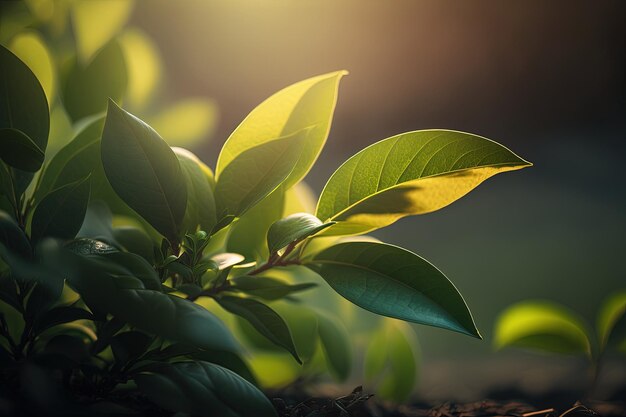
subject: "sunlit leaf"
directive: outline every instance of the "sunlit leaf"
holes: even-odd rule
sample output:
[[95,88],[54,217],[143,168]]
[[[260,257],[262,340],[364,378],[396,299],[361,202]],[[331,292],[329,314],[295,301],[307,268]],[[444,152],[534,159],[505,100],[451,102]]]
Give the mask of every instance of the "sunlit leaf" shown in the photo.
[[215,193],[217,202],[218,212],[236,216],[240,216],[275,190],[288,178],[299,160],[303,145],[312,129],[304,129],[292,134],[249,148],[237,155],[218,177]]
[[402,402],[407,400],[416,385],[419,360],[419,349],[413,333],[410,328],[402,323],[386,321],[383,328],[373,333],[369,338],[369,344],[366,351],[364,363],[364,371],[366,380],[377,385],[377,394],[385,399],[397,402]]
[[0,150],[0,158],[8,165],[21,170],[31,172],[35,172],[40,169],[45,157],[44,152],[33,140],[20,130],[12,128],[0,128],[0,143],[2,143]]
[[72,3],[71,13],[73,26],[79,55],[82,61],[86,63],[90,60],[94,53],[102,47],[114,36],[118,33],[130,17],[134,2],[131,0],[78,0]]
[[300,159],[295,169],[289,175],[287,185],[293,185],[303,178],[316,160],[327,138],[337,98],[339,80],[348,72],[340,71],[311,78],[292,85],[276,93],[267,99],[252,111],[229,137],[218,158],[216,173],[218,179],[230,164],[242,153],[249,149],[280,137],[288,136],[308,127],[313,127],[311,134],[306,137],[306,141],[302,145]]
[[317,315],[318,321],[318,328],[321,345],[323,349],[329,369],[335,378],[341,381],[345,381],[351,373],[353,359],[352,350],[352,345],[348,331],[343,324],[336,318],[319,311]]
[[480,336],[464,300],[455,287],[442,272],[425,260],[412,252],[392,245],[370,242],[345,242],[330,247],[315,255],[311,261],[316,272],[329,283],[332,288],[348,300],[361,307],[378,314],[403,320],[447,329],[476,337]]
[[287,360],[284,354],[272,352],[263,352],[257,351],[250,357],[249,362],[253,372],[261,387],[266,388],[279,388],[284,387],[297,379],[302,370],[301,366],[292,360]]
[[243,254],[249,260],[258,261],[265,259],[269,256],[269,252],[266,241],[267,232],[272,223],[282,218],[285,195],[283,187],[279,187],[267,197],[250,209],[230,226],[227,244],[227,250]]
[[[112,41],[101,50],[97,54],[87,65],[77,60],[68,75],[66,85],[63,94],[63,102],[67,112],[74,121],[103,112],[107,109],[107,100],[111,99],[118,102],[122,99],[127,87],[127,72],[123,53],[117,41]],[[90,3],[83,1],[79,3]]]
[[261,417],[276,416],[276,411],[268,398],[252,384],[228,369],[206,362],[180,362],[171,364],[163,363],[151,367],[150,371],[137,374],[134,379],[140,390],[159,406],[171,411],[187,413],[199,416],[247,417],[252,415]]
[[90,182],[88,177],[56,189],[42,199],[36,207],[32,218],[31,237],[33,241],[37,241],[44,237],[52,237],[64,239],[70,239],[76,236],[83,222],[89,201],[90,189]]
[[548,352],[565,353],[580,353],[591,355],[590,344],[585,326],[572,312],[556,304],[545,301],[524,301],[508,308],[501,314],[496,323],[494,331],[494,346],[499,349],[506,347],[520,347]]
[[172,241],[177,241],[179,236],[187,202],[187,191],[178,159],[171,149],[152,128],[137,118],[118,107],[115,103],[110,102],[101,142],[101,152],[102,162],[108,180],[112,187],[125,203],[147,221],[158,231]]
[[160,133],[165,140],[172,146],[192,147],[199,144],[211,136],[217,124],[218,114],[218,110],[216,105],[213,101],[202,98],[192,98],[177,102],[169,106],[147,119],[151,126]]
[[[626,333],[622,329],[622,334],[613,335],[614,330],[618,330],[622,327],[626,328],[626,291],[622,291],[614,294],[604,301],[597,318],[597,330],[600,343],[600,348],[603,349],[609,344],[609,341],[614,340],[617,342],[626,342]],[[620,336],[625,340],[620,340]]]
[[184,177],[186,181],[187,195],[187,204],[182,226],[182,230],[189,233],[196,231],[198,229],[210,232],[217,222],[217,216],[213,191],[215,184],[212,171],[192,153],[183,148],[172,148],[178,159]]
[[26,31],[19,34],[12,39],[9,46],[12,52],[30,68],[36,76],[45,92],[49,104],[53,103],[56,92],[56,72],[53,60],[47,46],[41,36],[36,31]]
[[316,217],[310,214],[304,213],[295,213],[273,223],[268,231],[267,238],[268,247],[270,252],[275,252],[294,242],[300,241],[321,231],[333,225],[335,223],[323,223]]
[[314,214],[317,201],[317,197],[311,188],[304,182],[300,182],[288,189],[285,193],[285,200],[283,216],[287,216],[295,213],[306,212],[304,213]]
[[[158,49],[152,40],[142,31],[136,28],[128,28],[117,38],[122,49],[127,67],[128,77],[128,92],[126,97],[130,106],[137,108],[145,106],[157,87],[162,75],[162,64]],[[167,136],[161,130],[161,126],[157,127],[152,124],[167,140]]]
[[268,306],[251,298],[244,298],[229,296],[223,296],[216,300],[223,308],[231,313],[239,316],[246,320],[262,335],[275,344],[290,352],[294,358],[298,363],[302,363],[296,351],[290,330],[283,318]]
[[373,144],[347,160],[331,177],[324,188],[319,200],[316,215],[324,221],[331,220],[339,223],[327,230],[324,234],[360,234],[389,225],[405,216],[428,213],[443,208],[466,194],[490,177],[499,173],[523,168],[531,165],[500,144],[479,136],[461,132],[445,130],[424,130],[401,134]]

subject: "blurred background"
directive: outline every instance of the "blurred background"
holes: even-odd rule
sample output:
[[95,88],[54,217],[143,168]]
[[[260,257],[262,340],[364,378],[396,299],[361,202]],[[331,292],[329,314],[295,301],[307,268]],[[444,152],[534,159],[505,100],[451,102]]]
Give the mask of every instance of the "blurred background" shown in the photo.
[[[457,285],[471,309],[485,340],[479,341],[445,331],[415,326],[421,349],[420,395],[424,398],[475,399],[478,392],[519,388],[544,392],[558,385],[578,384],[585,360],[508,351],[493,353],[491,332],[498,313],[513,303],[530,297],[557,301],[577,312],[592,326],[601,300],[626,286],[623,258],[626,232],[626,196],[622,173],[626,151],[626,3],[619,1],[559,1],[543,2],[371,0],[265,1],[150,0],[121,11],[119,21],[132,25],[147,41],[147,57],[158,55],[161,65],[158,74],[139,68],[133,82],[153,83],[160,102],[177,107],[183,115],[195,110],[206,123],[190,134],[195,140],[179,143],[190,147],[212,167],[222,144],[246,114],[267,97],[287,85],[315,75],[341,69],[351,72],[342,82],[333,126],[325,149],[306,181],[317,194],[338,165],[367,145],[404,131],[432,128],[460,129],[494,139],[535,164],[533,168],[493,178],[469,195],[439,212],[405,219],[373,234],[379,239],[411,249],[437,265]],[[131,106],[166,138],[172,119],[139,91]],[[624,357],[610,357],[604,380],[610,385],[626,379]],[[31,1],[31,9],[46,14],[45,1]],[[126,47],[126,59],[139,56],[143,48]]]

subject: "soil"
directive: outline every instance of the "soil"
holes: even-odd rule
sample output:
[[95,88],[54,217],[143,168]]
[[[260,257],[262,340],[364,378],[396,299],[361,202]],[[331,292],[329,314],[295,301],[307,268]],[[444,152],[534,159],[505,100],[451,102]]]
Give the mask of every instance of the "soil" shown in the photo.
[[373,396],[363,392],[362,387],[357,387],[351,394],[336,398],[306,398],[300,393],[290,390],[271,393],[271,398],[281,417],[501,417],[626,417],[626,397],[621,397],[621,393],[617,393],[615,398],[610,401],[577,401],[566,406],[562,401],[568,396],[555,397],[554,406],[544,406],[548,398],[537,399],[532,402],[489,399],[468,403],[453,403],[435,404],[418,403],[407,405],[395,405],[379,401]]

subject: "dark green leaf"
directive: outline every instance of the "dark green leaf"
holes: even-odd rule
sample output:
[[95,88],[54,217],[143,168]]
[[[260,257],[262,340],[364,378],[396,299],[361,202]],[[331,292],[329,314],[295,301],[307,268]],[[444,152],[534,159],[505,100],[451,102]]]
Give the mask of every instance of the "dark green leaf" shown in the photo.
[[270,401],[253,385],[233,372],[220,366],[205,362],[180,362],[172,364],[160,364],[148,372],[142,372],[134,377],[139,389],[158,405],[168,410],[176,412],[183,412],[199,416],[242,417],[254,416],[259,417],[276,417],[276,412]]
[[317,233],[326,228],[334,224],[335,222],[323,223],[316,217],[307,213],[295,213],[274,223],[270,228],[267,235],[267,242],[270,252],[275,252],[294,242],[302,240]]
[[291,134],[248,149],[241,153],[227,165],[217,178],[217,183],[215,192],[217,203],[218,213],[224,213],[236,216],[240,216],[274,191],[286,180],[298,162],[302,151],[302,145],[312,129],[303,129]]
[[27,259],[32,257],[32,249],[27,237],[22,230],[13,219],[7,213],[0,211],[0,243],[4,244],[9,250],[22,257]]
[[75,307],[60,306],[52,309],[39,318],[35,325],[35,331],[37,334],[42,332],[49,328],[60,324],[72,322],[78,320],[93,320],[94,318],[92,314],[86,310],[81,308]]
[[265,276],[261,277],[244,275],[231,279],[232,285],[230,289],[243,292],[256,297],[268,300],[274,300],[282,298],[294,293],[306,290],[317,286],[317,284],[313,283],[290,284],[280,279]]
[[89,178],[83,179],[63,186],[46,195],[37,206],[33,215],[31,230],[31,237],[33,241],[37,241],[44,237],[52,237],[64,239],[71,239],[76,236],[83,222],[87,208],[90,192],[90,185]]
[[92,257],[82,260],[75,255],[65,262],[74,266],[68,270],[68,279],[81,295],[91,310],[107,313],[140,329],[164,338],[189,344],[202,348],[229,351],[237,351],[238,347],[231,334],[221,321],[201,306],[184,299],[152,290],[145,289],[144,284],[127,269],[103,257]]
[[532,165],[501,145],[486,138],[462,132],[445,130],[424,130],[405,133],[383,140],[364,149],[349,159],[334,173],[325,186],[319,199],[316,216],[324,221],[338,221],[325,234],[360,234],[386,226],[405,216],[428,213],[444,207],[465,195],[488,178],[499,173],[520,169]]
[[131,360],[135,359],[142,355],[149,347],[152,341],[152,337],[144,333],[137,331],[127,331],[116,334],[111,340],[111,347],[115,358],[117,362],[124,364]]
[[44,151],[40,149],[36,143],[23,132],[14,128],[0,128],[0,142],[2,145],[0,148],[0,158],[7,164],[15,168],[31,172],[35,172],[39,170],[44,161]]
[[116,242],[129,252],[138,254],[151,263],[154,263],[154,243],[146,233],[141,229],[129,226],[124,226],[113,229],[113,236]]
[[2,71],[0,75],[0,129],[11,128],[21,131],[44,153],[47,146],[49,130],[49,114],[47,100],[43,89],[32,71],[20,60],[4,46],[0,45],[0,67]]
[[67,84],[64,91],[63,101],[67,112],[74,121],[105,111],[107,107],[107,99],[110,98],[117,101],[121,100],[126,89],[127,83],[127,72],[123,53],[117,41],[112,41],[98,52],[98,53],[85,67],[77,58],[67,78]]
[[346,242],[327,248],[314,256],[312,262],[316,263],[318,268],[317,272],[342,296],[359,306],[375,313],[417,323],[448,329],[476,337],[480,336],[465,302],[453,284],[436,267],[412,252],[395,246],[372,242]]
[[111,252],[102,254],[103,257],[125,268],[135,277],[141,281],[146,289],[152,290],[161,291],[161,283],[158,274],[151,264],[148,263],[145,259],[138,255],[126,252]]
[[66,243],[65,246],[66,248],[74,253],[81,255],[96,255],[110,253],[114,252],[118,252],[118,249],[106,243],[97,240],[86,238],[79,238]]
[[109,106],[101,143],[101,156],[106,175],[112,187],[125,203],[134,210],[164,236],[173,241],[177,241],[181,233],[181,225],[185,212],[187,201],[187,190],[179,162],[174,153],[153,129],[137,118],[121,109],[111,101]]
[[275,344],[282,347],[291,353],[298,363],[302,363],[297,353],[290,330],[284,320],[276,312],[266,305],[260,302],[250,298],[242,298],[230,296],[222,296],[216,300],[224,309],[247,320],[259,333]]
[[187,196],[187,205],[184,219],[183,220],[183,231],[190,233],[198,229],[210,232],[217,223],[215,201],[213,191],[215,184],[212,171],[192,153],[185,149],[179,148],[172,148],[178,158],[188,191]]

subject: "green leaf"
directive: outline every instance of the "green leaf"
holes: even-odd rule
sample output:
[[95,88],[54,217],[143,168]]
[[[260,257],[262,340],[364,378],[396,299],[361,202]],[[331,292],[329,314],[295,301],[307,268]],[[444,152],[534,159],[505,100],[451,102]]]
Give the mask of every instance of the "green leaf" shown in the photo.
[[315,255],[311,261],[317,266],[317,271],[331,286],[338,293],[355,304],[374,313],[403,320],[447,329],[480,338],[471,315],[462,297],[454,286],[443,273],[427,261],[412,252],[392,245],[370,242],[347,242],[332,246]]
[[47,100],[43,88],[31,70],[11,52],[4,47],[0,45],[0,67],[2,71],[0,75],[0,129],[11,128],[21,131],[44,153],[47,146],[49,130],[49,112]]
[[300,159],[286,181],[286,185],[293,185],[303,178],[314,163],[326,141],[328,135],[337,97],[339,80],[348,72],[339,71],[311,78],[292,85],[271,96],[252,111],[228,138],[219,156],[216,171],[218,180],[229,165],[241,154],[247,150],[277,138],[288,136],[310,126],[314,127],[301,146]]
[[229,331],[215,316],[201,306],[187,300],[145,288],[141,280],[135,278],[128,269],[101,257],[80,258],[74,256],[63,263],[75,266],[66,270],[71,284],[81,295],[90,309],[103,313],[108,313],[140,329],[164,338],[189,344],[201,348],[237,352],[239,348]]
[[138,228],[130,226],[124,226],[113,229],[113,235],[116,242],[123,247],[126,251],[140,255],[145,259],[152,264],[154,264],[154,243],[144,231]]
[[118,252],[118,249],[104,242],[98,240],[87,238],[78,238],[66,243],[64,247],[74,253],[81,255],[97,255],[110,253],[114,252]]
[[353,358],[352,351],[352,344],[347,330],[343,324],[335,318],[323,313],[318,313],[318,328],[321,344],[324,351],[327,363],[332,374],[340,381],[344,381],[349,377],[352,367]]
[[[2,71],[0,75],[0,129],[11,128],[21,131],[33,141],[39,149],[45,152],[47,145],[50,126],[48,103],[42,87],[33,73],[29,68],[4,46],[0,45],[0,67]],[[34,174],[30,172],[14,169],[14,195],[18,198],[22,195],[32,180]]]
[[[83,129],[79,131],[75,138],[59,151],[50,161],[45,168],[40,182],[35,192],[35,202],[40,201],[46,194],[55,189],[83,178],[94,172],[96,167],[100,164],[100,140],[102,133],[104,122],[104,117],[98,117],[86,125]],[[92,185],[94,189],[98,187],[97,183]]]
[[195,145],[201,145],[203,140],[209,138],[217,125],[218,113],[217,106],[213,101],[202,98],[192,98],[177,102],[161,111],[157,114],[149,118],[150,125],[154,127],[170,145],[175,146],[191,147]]
[[70,239],[74,238],[80,229],[86,212],[90,193],[90,184],[89,177],[63,186],[46,195],[37,206],[33,215],[31,229],[31,237],[33,241],[37,241],[44,237],[53,237],[63,239]]
[[285,195],[284,188],[281,186],[235,221],[230,227],[227,244],[228,251],[244,254],[249,261],[260,261],[268,258],[269,254],[266,241],[267,234],[268,230],[272,223],[282,218]]
[[210,259],[215,262],[219,270],[224,270],[234,266],[240,263],[245,259],[241,254],[235,253],[224,252],[213,256]]
[[267,235],[267,242],[270,252],[276,252],[291,243],[300,241],[321,231],[334,224],[335,222],[323,223],[316,217],[307,213],[295,213],[272,224]]
[[182,229],[186,232],[192,233],[198,229],[210,232],[217,223],[217,216],[213,191],[215,184],[212,171],[192,153],[185,149],[179,148],[172,148],[178,159],[185,180],[187,191],[187,204]]
[[370,336],[368,347],[365,354],[364,365],[365,380],[377,384],[377,394],[384,399],[402,403],[408,399],[416,384],[419,360],[419,348],[415,341],[415,337],[411,329],[403,323],[392,323],[387,321],[384,327]]
[[122,266],[128,270],[135,277],[141,281],[146,289],[152,290],[161,291],[161,282],[155,269],[144,258],[139,255],[132,253],[115,251],[102,254],[104,258],[112,261],[117,264]]
[[0,242],[12,252],[22,257],[27,259],[32,257],[32,249],[29,241],[25,234],[12,217],[7,214],[6,212],[0,211]]
[[252,384],[226,368],[206,362],[180,362],[172,364],[163,363],[153,367],[149,372],[143,372],[135,376],[134,379],[140,390],[159,406],[171,411],[187,413],[200,416],[245,417],[251,416],[266,417],[276,417],[276,412],[270,401]]
[[626,323],[626,290],[613,294],[604,301],[597,318],[597,331],[600,343],[600,347],[601,351],[613,340],[619,343],[626,341],[626,337],[622,340],[614,340],[616,339],[620,339],[619,335],[613,335],[614,330],[624,326]]
[[240,291],[240,292],[270,301],[279,299],[298,292],[304,291],[317,286],[317,284],[313,283],[290,284],[283,280],[265,276],[261,277],[244,275],[230,279],[231,285],[230,290]]
[[187,190],[185,186],[185,178],[175,154],[153,129],[137,118],[121,109],[111,100],[108,110],[101,143],[101,156],[106,175],[112,187],[124,202],[167,238],[175,242],[181,234],[181,226],[187,203]]
[[387,226],[406,216],[428,213],[443,208],[468,193],[485,180],[498,173],[520,169],[531,165],[500,144],[479,136],[461,132],[445,130],[424,130],[405,133],[383,140],[368,147],[347,160],[331,177],[322,191],[316,213],[317,217],[325,221],[338,221],[324,234],[359,234]]
[[[136,27],[129,27],[121,35],[117,37],[123,50],[128,72],[128,92],[126,98],[129,105],[133,108],[142,107],[149,103],[155,92],[162,77],[162,62],[156,43],[145,33]],[[172,128],[181,127],[178,123]],[[156,130],[161,132],[160,125]],[[151,120],[150,124],[154,126]]]
[[60,306],[52,309],[36,321],[34,328],[37,335],[54,326],[79,320],[95,320],[92,314],[86,310],[81,308],[64,306]]
[[259,333],[278,346],[282,347],[292,354],[298,363],[302,363],[297,353],[290,330],[284,320],[276,312],[266,305],[260,302],[250,298],[242,298],[230,296],[222,296],[216,300],[224,309],[247,320]]
[[111,346],[113,354],[117,362],[121,364],[124,364],[131,360],[135,359],[144,354],[149,347],[152,341],[152,337],[142,332],[136,331],[127,331],[116,334],[111,341]]
[[247,149],[241,153],[219,174],[215,191],[218,209],[218,213],[240,216],[270,194],[286,181],[294,169],[299,160],[303,144],[312,130],[307,128],[291,134]]
[[556,353],[581,353],[591,356],[591,350],[588,335],[584,324],[570,311],[559,305],[545,301],[523,301],[512,306],[503,311],[497,320],[494,331],[494,346],[499,349],[506,347],[518,347]]
[[48,47],[39,33],[32,30],[27,30],[18,34],[11,39],[10,47],[11,51],[31,69],[36,76],[47,96],[48,105],[54,102],[56,91],[56,70],[54,62]]
[[18,169],[30,172],[35,172],[40,169],[45,157],[43,150],[40,149],[36,143],[20,130],[12,128],[0,128],[0,141],[2,145],[0,148],[0,157],[6,164]]
[[113,2],[106,0],[92,0],[88,1],[80,1],[71,3],[71,15],[78,54],[83,62],[88,62],[96,52],[115,36],[128,20],[131,14],[134,2],[131,0],[117,0]]
[[117,41],[111,41],[86,65],[77,59],[67,77],[67,83],[64,91],[63,102],[70,118],[75,121],[106,111],[108,98],[119,102],[123,97],[127,84],[127,75],[125,62],[122,50]]

